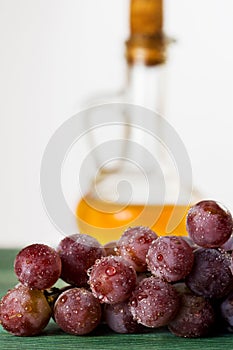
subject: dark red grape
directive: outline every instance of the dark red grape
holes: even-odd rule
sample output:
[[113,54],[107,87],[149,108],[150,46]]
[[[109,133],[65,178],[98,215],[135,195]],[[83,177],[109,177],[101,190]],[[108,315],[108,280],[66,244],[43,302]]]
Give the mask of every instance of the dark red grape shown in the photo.
[[181,285],[175,286],[178,291],[180,295],[181,301],[179,309],[174,319],[169,323],[168,327],[171,332],[177,336],[183,337],[187,337],[191,338],[204,336],[210,333],[212,329],[215,322],[215,313],[213,308],[209,301],[203,297],[194,294],[183,284],[179,284]]
[[42,291],[38,290],[34,290],[20,284],[14,288],[8,291],[8,293],[1,299],[0,306],[0,322],[5,330],[17,336],[30,336],[38,334],[45,328],[49,321],[51,316],[51,309]]
[[169,282],[173,282],[178,281],[184,278],[188,275],[191,270],[193,264],[194,258],[193,250],[189,244],[181,237],[173,236],[163,236],[155,240],[150,246],[147,256],[147,262],[148,268],[154,276],[165,280]]
[[202,247],[207,248],[212,248],[219,247],[225,243],[230,237],[232,233],[233,229],[233,222],[231,214],[228,210],[218,203],[212,200],[206,200],[198,203],[192,207],[190,209],[187,216],[187,220],[186,224],[189,235],[196,244]]
[[107,256],[97,260],[90,270],[89,273],[89,281],[90,287],[95,297],[99,299],[103,303],[108,303],[112,304],[117,303],[124,301],[129,298],[130,295],[136,284],[136,273],[133,267],[126,260],[119,256]]
[[20,282],[24,285],[31,288],[43,290],[49,288],[54,285],[59,278],[61,273],[61,260],[59,256],[55,250],[48,246],[43,244],[33,244],[22,249],[17,255],[15,259],[14,265],[14,269],[17,276]]
[[153,240],[155,240],[157,237],[156,233],[147,227],[139,226],[131,227],[126,230],[122,235],[119,240],[117,244],[117,253],[131,263],[137,272],[142,272],[147,270],[146,257],[149,247]]
[[88,281],[87,270],[94,264],[95,260],[100,258],[105,254],[105,250],[101,245],[95,238],[85,234],[79,234],[79,233],[67,237],[62,240],[58,246],[57,250],[60,256],[62,263],[62,267],[61,278],[66,282],[72,285],[80,287],[85,287]]
[[231,291],[233,287],[233,276],[230,269],[231,260],[229,254],[223,251],[223,250],[199,248],[194,253],[194,262],[193,267],[189,275],[187,276],[186,281],[187,286],[196,294],[208,298],[221,298]]
[[141,325],[135,320],[134,320],[129,306],[128,299],[127,301],[115,304],[105,304],[104,311],[104,319],[106,323],[109,327],[110,328],[117,333],[125,334],[145,332],[145,328]]
[[54,308],[54,317],[56,322],[63,331],[70,334],[78,335],[82,335],[87,334],[94,330],[100,322],[101,318],[101,309],[99,301],[95,298],[91,292],[83,288],[71,288],[71,289],[64,291],[58,298],[55,303]]
[[175,316],[177,311],[179,307],[179,296],[177,292],[173,286],[167,282],[160,280],[156,277],[152,276],[141,281],[133,292],[130,301],[130,309],[133,316],[135,320],[141,324],[148,327],[159,327],[167,325]]

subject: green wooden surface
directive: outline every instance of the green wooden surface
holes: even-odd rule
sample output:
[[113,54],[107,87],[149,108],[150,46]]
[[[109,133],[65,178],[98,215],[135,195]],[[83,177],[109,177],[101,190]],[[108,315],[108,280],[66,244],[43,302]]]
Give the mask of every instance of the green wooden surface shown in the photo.
[[[71,349],[100,350],[98,349],[121,350],[129,349],[160,350],[170,349],[177,350],[183,350],[206,349],[217,350],[226,349],[233,350],[233,334],[221,334],[215,337],[188,339],[176,337],[165,329],[157,330],[147,334],[123,335],[117,334],[109,330],[104,326],[99,327],[91,335],[81,336],[73,336],[66,334],[59,329],[52,320],[40,336],[30,337],[16,337],[9,334],[0,327],[0,349],[35,350]],[[14,286],[17,282],[13,272],[13,262],[16,252],[13,250],[0,250],[0,295],[5,294],[8,289]]]

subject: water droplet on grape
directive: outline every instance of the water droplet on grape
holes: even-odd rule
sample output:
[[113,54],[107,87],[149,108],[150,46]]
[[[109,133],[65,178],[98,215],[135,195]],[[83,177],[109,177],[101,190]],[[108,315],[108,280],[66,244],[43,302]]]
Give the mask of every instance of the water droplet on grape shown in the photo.
[[148,295],[144,294],[139,294],[138,297],[139,302],[140,301],[144,299],[148,298]]
[[157,260],[161,262],[163,259],[163,255],[162,254],[158,254],[157,256]]
[[10,320],[16,317],[19,318],[21,318],[23,315],[21,313],[17,313],[12,315],[6,318],[9,320]]
[[116,268],[112,266],[109,266],[105,271],[108,276],[114,276],[117,272]]
[[64,303],[67,301],[67,296],[65,295],[61,298],[61,302]]
[[138,303],[136,298],[135,298],[133,299],[132,299],[130,303],[132,305],[130,306],[137,307],[138,305]]
[[30,306],[25,306],[25,311],[27,312],[31,312],[32,311],[32,307],[29,305]]

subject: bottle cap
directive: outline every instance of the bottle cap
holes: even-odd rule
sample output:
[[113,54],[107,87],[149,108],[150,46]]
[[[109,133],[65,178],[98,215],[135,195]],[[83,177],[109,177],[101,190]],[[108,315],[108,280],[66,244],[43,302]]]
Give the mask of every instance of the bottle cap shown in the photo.
[[164,63],[166,59],[166,53],[167,39],[163,32],[163,0],[131,0],[130,7],[130,36],[126,43],[126,57],[129,64],[140,62],[147,65],[155,65]]

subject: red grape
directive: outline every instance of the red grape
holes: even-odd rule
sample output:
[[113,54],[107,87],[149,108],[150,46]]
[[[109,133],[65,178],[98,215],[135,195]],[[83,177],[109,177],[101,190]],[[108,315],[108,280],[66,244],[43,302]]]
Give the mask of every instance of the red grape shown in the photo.
[[212,200],[204,200],[191,207],[188,213],[187,218],[186,224],[189,235],[196,244],[202,247],[207,248],[215,248],[219,247],[225,243],[230,237],[232,233],[233,229],[233,222],[231,214],[228,210],[218,203]]
[[186,283],[189,288],[196,294],[208,298],[221,298],[231,291],[233,287],[233,276],[230,268],[231,260],[229,254],[222,250],[202,248],[198,248],[194,253],[194,262],[193,267],[190,273],[186,278]]
[[130,306],[131,312],[134,318],[141,324],[148,327],[159,327],[167,325],[175,316],[178,310],[179,306],[179,296],[177,292],[173,286],[167,282],[160,280],[156,277],[152,276],[141,281],[133,292],[130,301]]
[[141,325],[135,320],[134,320],[131,312],[130,311],[128,300],[123,302],[115,304],[105,304],[104,311],[104,319],[106,323],[109,327],[110,328],[117,333],[125,334],[134,333],[145,332],[145,328]]
[[212,329],[215,322],[215,313],[213,308],[209,301],[203,297],[194,294],[183,284],[179,284],[176,288],[180,294],[181,302],[179,309],[174,319],[169,323],[168,327],[170,331],[174,334],[178,336],[191,338],[204,336],[211,332]]
[[48,246],[43,244],[33,244],[26,247],[20,251],[17,255],[15,259],[14,266],[15,272],[20,282],[24,285],[34,289],[39,289],[41,290],[49,288],[59,279],[61,272],[61,260],[59,256],[55,250]]
[[133,267],[125,260],[119,256],[107,256],[97,260],[90,270],[89,273],[89,281],[90,287],[95,297],[99,299],[103,303],[108,303],[112,304],[121,302],[126,300],[130,295],[136,284],[136,273]]
[[137,272],[143,272],[147,270],[146,257],[149,247],[153,240],[155,240],[157,237],[156,233],[147,227],[139,226],[131,227],[126,230],[122,235],[117,244],[117,253],[131,263]]
[[167,281],[168,282],[174,282],[182,279],[188,275],[191,270],[193,263],[194,258],[193,251],[191,247],[182,237],[170,236],[163,236],[153,241],[148,251],[147,260],[148,268],[154,276],[158,277]]
[[77,288],[77,287],[65,291],[59,296],[55,303],[54,308],[54,317],[56,322],[63,331],[70,334],[78,335],[82,335],[87,334],[94,330],[100,322],[101,318],[101,309],[99,301],[95,298],[91,292],[83,288]]
[[85,234],[74,234],[63,239],[58,246],[57,250],[60,256],[62,263],[62,268],[61,277],[64,281],[68,283],[79,287],[83,287],[87,286],[88,277],[87,274],[87,270],[94,264],[95,260],[100,258],[105,254],[105,250],[101,245],[95,238]]
[[0,320],[2,325],[4,329],[13,334],[19,336],[30,336],[38,334],[45,328],[48,323],[51,316],[51,309],[42,291],[30,289],[22,284],[19,284],[14,288],[8,291],[8,292],[2,299],[0,303]]

